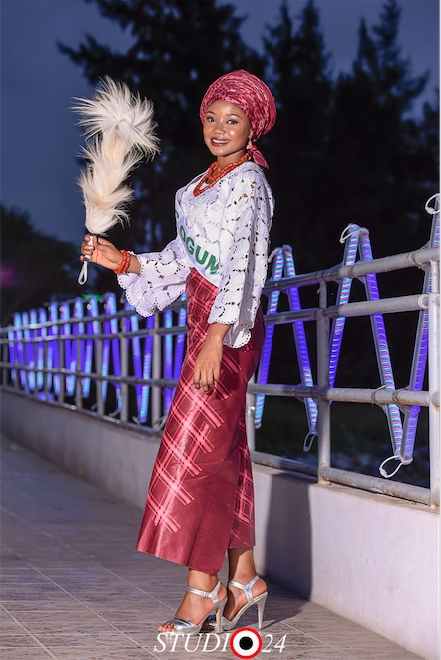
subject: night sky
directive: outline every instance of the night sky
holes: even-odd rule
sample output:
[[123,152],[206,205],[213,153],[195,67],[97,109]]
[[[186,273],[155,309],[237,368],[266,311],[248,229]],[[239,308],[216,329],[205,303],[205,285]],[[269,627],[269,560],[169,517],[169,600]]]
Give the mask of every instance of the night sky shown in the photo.
[[[94,92],[82,75],[82,70],[59,52],[55,43],[59,41],[76,48],[88,33],[115,50],[125,50],[131,39],[129,34],[107,19],[101,17],[95,6],[87,4],[82,0],[1,0],[1,200],[4,205],[28,212],[35,227],[47,234],[79,243],[84,231],[84,213],[80,193],[76,183],[79,171],[77,158],[82,142],[81,131],[75,124],[78,118],[70,109],[74,97],[90,97]],[[439,0],[398,0],[402,9],[400,40],[403,55],[411,59],[414,76],[430,70],[431,74],[423,99],[434,103],[439,77]],[[321,27],[336,73],[349,69],[356,54],[358,29],[362,17],[370,27],[377,22],[383,4],[383,0],[314,0],[321,17]],[[261,50],[261,37],[267,24],[273,24],[278,15],[280,4],[277,0],[230,0],[240,16],[248,15],[242,30],[245,41],[254,48]],[[288,4],[293,20],[305,4],[306,0],[290,0]],[[415,109],[417,116],[421,110],[420,103]]]

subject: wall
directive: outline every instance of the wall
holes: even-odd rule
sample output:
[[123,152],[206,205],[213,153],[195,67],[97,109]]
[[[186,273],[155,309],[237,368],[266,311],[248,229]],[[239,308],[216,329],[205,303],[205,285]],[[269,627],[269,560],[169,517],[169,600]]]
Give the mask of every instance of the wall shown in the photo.
[[[254,464],[257,536],[256,557],[258,571],[290,585],[297,593],[376,632],[428,660],[438,660],[439,512],[420,505],[336,485],[320,485],[305,477]],[[159,442],[158,437],[121,427],[117,422],[99,419],[89,414],[45,403],[2,390],[2,430],[5,435],[133,505],[143,508],[148,483]]]

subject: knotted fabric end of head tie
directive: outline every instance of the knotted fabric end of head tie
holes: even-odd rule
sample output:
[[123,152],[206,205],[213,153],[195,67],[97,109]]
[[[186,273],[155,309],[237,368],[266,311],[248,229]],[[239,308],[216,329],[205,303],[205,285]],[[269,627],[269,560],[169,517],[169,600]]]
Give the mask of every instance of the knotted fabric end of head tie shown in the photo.
[[258,148],[254,145],[251,148],[247,149],[247,152],[250,156],[254,162],[255,162],[262,167],[269,169],[269,166],[266,160],[263,155]]

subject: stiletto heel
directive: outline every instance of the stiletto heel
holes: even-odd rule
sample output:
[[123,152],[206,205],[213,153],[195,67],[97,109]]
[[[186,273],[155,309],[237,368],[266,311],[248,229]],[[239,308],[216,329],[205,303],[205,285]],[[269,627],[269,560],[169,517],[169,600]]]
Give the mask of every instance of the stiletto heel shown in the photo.
[[263,624],[263,619],[264,611],[268,594],[268,592],[265,592],[265,593],[255,599],[256,604],[257,602],[258,616],[258,625],[259,629],[261,629]]
[[[211,599],[213,603],[213,608],[211,612],[215,611],[216,619],[216,632],[220,633],[223,612],[227,601],[227,596],[221,601],[219,601],[218,594],[221,583],[219,579],[214,589],[210,592],[205,591],[189,587],[187,587],[187,591],[203,597]],[[174,630],[167,633],[170,634],[184,633],[185,634],[194,635],[199,633],[207,617],[206,615],[199,624],[196,624],[176,616],[169,621],[174,625]]]
[[219,607],[217,608],[215,613],[216,619],[216,624],[215,633],[220,634],[222,630],[222,623],[223,613],[225,606],[227,602],[227,597],[225,597],[225,599],[219,603]]
[[240,609],[232,620],[222,617],[222,631],[228,631],[234,628],[242,616],[251,606],[256,605],[258,610],[258,626],[261,630],[263,623],[263,619],[265,606],[268,595],[268,591],[266,591],[254,598],[252,594],[252,586],[261,578],[257,575],[245,585],[229,580],[227,584],[241,589],[244,591],[247,597],[247,603]]

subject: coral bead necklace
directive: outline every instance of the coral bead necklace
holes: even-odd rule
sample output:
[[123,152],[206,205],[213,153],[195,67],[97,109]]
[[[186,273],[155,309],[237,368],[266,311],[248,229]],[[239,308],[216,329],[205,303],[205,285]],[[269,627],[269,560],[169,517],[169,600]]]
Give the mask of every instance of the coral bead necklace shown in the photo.
[[219,163],[216,161],[211,164],[205,176],[203,176],[194,189],[194,196],[198,196],[206,190],[214,186],[217,181],[237,167],[250,159],[250,155],[246,152],[239,160],[226,166],[214,175],[214,173]]

